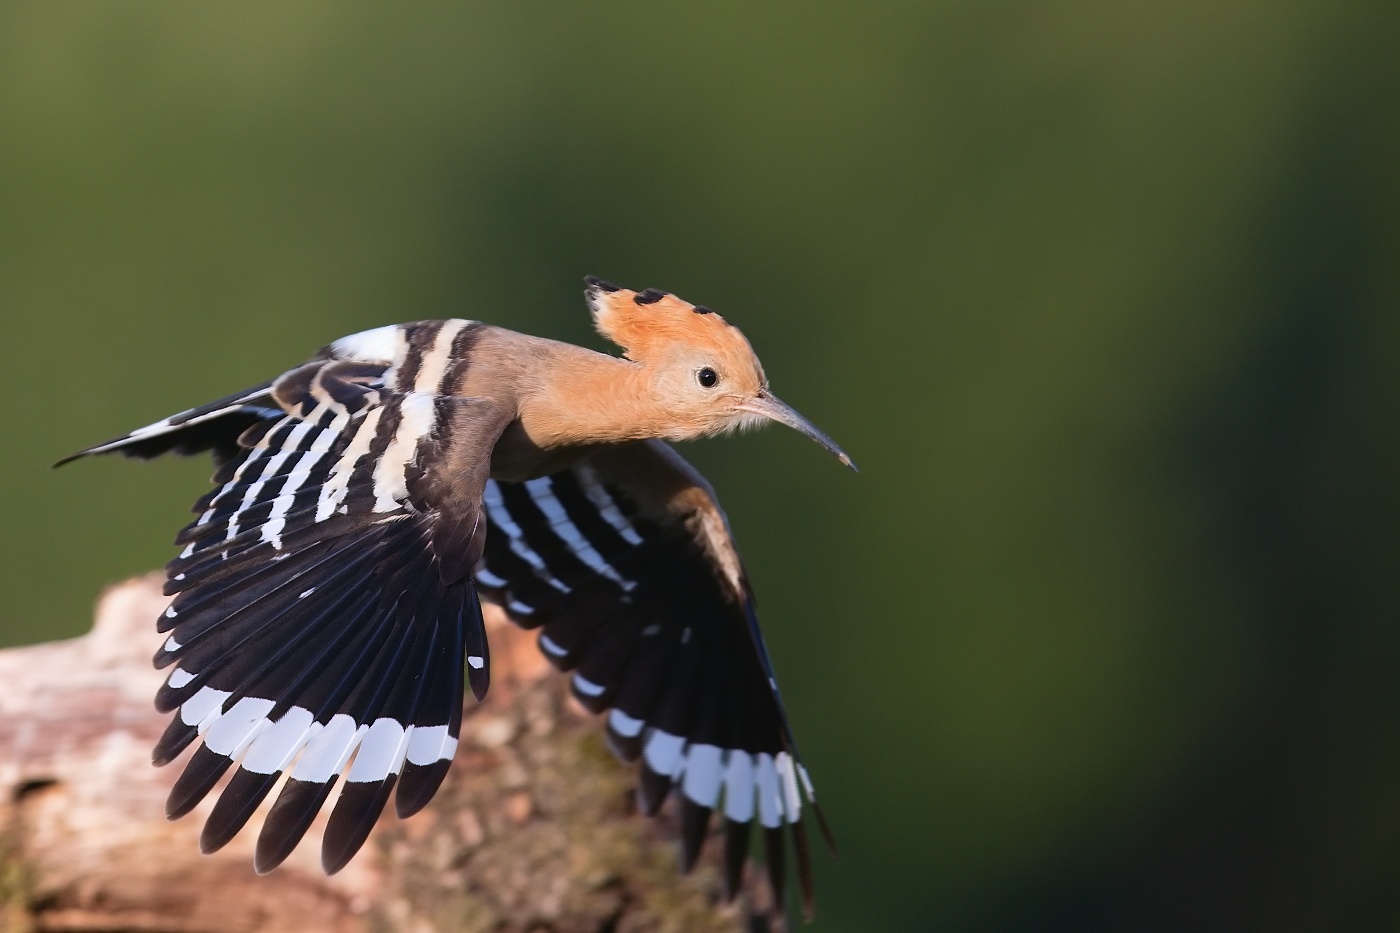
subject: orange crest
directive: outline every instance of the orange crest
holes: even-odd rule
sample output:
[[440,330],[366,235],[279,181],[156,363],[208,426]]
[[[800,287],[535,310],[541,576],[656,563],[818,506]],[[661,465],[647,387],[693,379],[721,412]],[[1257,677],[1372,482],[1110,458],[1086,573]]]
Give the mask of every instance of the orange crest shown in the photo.
[[597,331],[624,349],[626,358],[640,362],[657,362],[677,345],[711,349],[721,354],[750,358],[756,367],[757,361],[742,333],[708,308],[691,304],[674,295],[654,289],[630,290],[589,275],[586,279],[588,300]]

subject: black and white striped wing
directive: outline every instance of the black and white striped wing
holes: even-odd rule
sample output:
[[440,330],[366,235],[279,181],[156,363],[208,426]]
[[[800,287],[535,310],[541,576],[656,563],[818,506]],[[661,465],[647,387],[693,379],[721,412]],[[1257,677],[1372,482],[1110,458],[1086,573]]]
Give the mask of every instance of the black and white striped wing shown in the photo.
[[484,494],[491,526],[476,582],[522,626],[540,628],[540,649],[560,669],[571,672],[572,693],[591,711],[606,712],[609,744],[625,760],[641,759],[639,808],[652,815],[675,788],[682,822],[682,863],[688,871],[700,853],[713,813],[720,812],[725,830],[726,880],[731,894],[738,889],[754,823],[764,830],[770,876],[776,900],[781,900],[786,831],[792,832],[805,907],[811,907],[811,880],[803,818],[804,799],[820,820],[807,772],[800,763],[754,612],[753,602],[723,516],[704,481],[667,446],[657,440],[597,453],[562,472],[521,483],[489,481]]
[[283,413],[271,396],[272,382],[267,382],[253,388],[171,416],[110,441],[86,449],[57,461],[55,468],[84,456],[113,452],[141,459],[149,459],[168,453],[187,455],[210,450],[219,465],[238,455],[240,448],[237,442],[242,431],[265,419],[280,417]]
[[[174,666],[156,701],[159,708],[177,713],[153,754],[162,765],[202,737],[166,804],[172,819],[191,810],[236,762],[238,766],[203,828],[202,849],[213,852],[232,838],[285,772],[288,776],[258,839],[256,868],[266,872],[295,848],[341,775],[346,779],[323,838],[322,857],[327,871],[339,870],[361,846],[392,792],[401,816],[414,812],[430,800],[446,772],[458,741],[464,675],[479,698],[489,683],[489,658],[471,571],[484,545],[485,520],[480,501],[492,447],[509,417],[484,401],[445,395],[472,336],[470,322],[446,321],[387,328],[341,340],[315,361],[285,375],[253,399],[260,417],[237,436],[237,453],[218,469],[214,489],[195,506],[198,517],[176,540],[184,548],[168,568],[167,593],[175,597],[158,624],[169,637],[154,659],[158,667]],[[180,449],[182,422],[171,419],[130,435],[132,444]],[[243,416],[211,405],[201,426]],[[195,438],[184,446],[226,446],[221,436]],[[123,448],[121,440],[94,451]]]

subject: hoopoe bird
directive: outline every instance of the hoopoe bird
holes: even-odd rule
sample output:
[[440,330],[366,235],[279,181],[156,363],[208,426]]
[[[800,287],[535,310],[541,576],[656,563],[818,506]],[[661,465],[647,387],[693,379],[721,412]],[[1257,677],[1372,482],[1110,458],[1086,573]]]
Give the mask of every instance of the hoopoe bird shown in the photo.
[[169,604],[156,625],[167,636],[153,663],[171,670],[156,698],[158,710],[175,714],[152,756],[159,766],[202,739],[169,794],[170,819],[186,815],[237,765],[203,826],[201,849],[211,853],[228,843],[285,774],[256,844],[255,869],[267,873],[292,853],[342,777],[323,837],[322,865],[330,874],[344,867],[365,841],[390,796],[403,819],[421,809],[439,789],[457,748],[466,684],[479,702],[487,694],[491,664],[479,599],[498,602],[514,623],[539,630],[538,648],[571,679],[572,696],[605,719],[608,744],[625,762],[640,759],[639,810],[653,816],[672,792],[678,800],[683,871],[695,864],[716,810],[724,826],[724,877],[730,898],[740,887],[754,823],[762,827],[773,902],[783,901],[785,831],[791,834],[805,911],[812,900],[804,805],[830,840],[791,733],[754,610],[752,593],[725,518],[708,483],[667,444],[775,421],[799,430],[854,469],[850,459],[831,439],[774,395],[746,338],[719,315],[657,290],[632,291],[589,276],[586,293],[596,328],[625,351],[622,358],[473,321],[439,320],[388,326],[345,337],[270,382],[170,417],[64,459],[114,451],[140,458],[212,451],[218,472],[175,542],[184,548],[167,567]]

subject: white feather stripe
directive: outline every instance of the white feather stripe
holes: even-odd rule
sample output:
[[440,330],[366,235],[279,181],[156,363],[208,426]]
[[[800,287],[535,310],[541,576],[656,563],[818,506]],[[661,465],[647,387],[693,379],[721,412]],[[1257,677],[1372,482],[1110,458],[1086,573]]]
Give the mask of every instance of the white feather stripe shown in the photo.
[[408,745],[408,739],[405,728],[398,721],[388,718],[379,718],[369,728],[358,748],[354,762],[346,778],[347,782],[368,783],[378,783],[386,779],[389,774],[397,774],[402,766]]
[[331,354],[338,359],[348,359],[367,362],[380,362],[389,363],[393,359],[397,346],[396,336],[401,329],[398,325],[388,325],[339,338],[331,344]]
[[797,775],[806,793],[807,798],[810,802],[815,803],[815,796],[813,784],[807,770],[802,764],[798,763],[796,766]]
[[259,734],[249,747],[241,763],[244,770],[260,774],[273,774],[284,770],[320,726],[314,722],[314,714],[306,708],[297,706],[290,709],[276,722],[271,724]]
[[628,592],[636,587],[635,581],[623,578],[586,538],[570,517],[554,492],[549,476],[526,481],[525,486],[530,495],[550,523],[556,533],[580,560],[599,574],[613,581]]
[[[250,449],[243,462],[238,465],[229,483],[216,494],[214,501],[216,503],[231,489],[240,483],[250,469],[255,468],[260,460],[266,457],[270,448],[261,446]],[[268,430],[269,434],[293,420],[284,417],[278,424]]]
[[723,752],[718,746],[702,743],[691,745],[687,751],[682,786],[683,793],[694,802],[704,807],[713,808],[717,803],[721,786]]
[[180,689],[192,682],[195,676],[195,674],[186,671],[182,668],[177,666],[171,673],[167,680],[167,685],[173,689]]
[[[276,460],[267,458],[271,448],[259,447],[251,450],[243,462],[238,466],[232,479],[222,487],[213,500],[207,514],[212,515],[220,501],[228,494],[242,491],[243,497],[238,507],[227,520],[235,529],[238,517],[253,502],[262,483],[261,478],[268,475]],[[180,556],[186,557],[193,553],[197,545],[192,542]],[[286,418],[271,430],[278,430],[285,424],[290,423],[292,419]],[[225,537],[232,537],[232,533],[228,533]],[[202,517],[200,524],[205,523]]]
[[586,696],[594,697],[602,695],[607,690],[605,686],[592,681],[577,673],[573,675],[573,685],[578,691]]
[[777,775],[773,757],[766,753],[760,753],[757,757],[757,766],[756,781],[758,793],[758,808],[760,821],[765,827],[776,828],[782,824],[782,804]]
[[523,532],[511,516],[505,504],[499,488],[495,481],[489,479],[485,488],[484,498],[490,519],[509,538],[511,550],[532,567],[538,577],[552,587],[563,593],[571,593],[571,588],[553,575],[542,557],[534,551],[524,539]]
[[201,724],[211,713],[220,711],[225,700],[230,696],[230,692],[218,690],[211,687],[204,686],[180,706],[180,719],[186,726],[195,726]]
[[483,566],[478,566],[475,572],[475,579],[481,585],[497,589],[505,587],[507,583],[505,579],[491,572]]
[[387,387],[392,388],[396,385],[398,371],[405,361],[409,352],[408,329],[401,325],[393,327],[392,340],[392,351],[389,358],[390,365],[386,370],[382,379],[382,384]]
[[737,822],[748,822],[753,818],[755,803],[755,781],[753,757],[745,751],[737,750],[730,750],[724,778],[724,809],[727,819]]
[[484,489],[483,496],[492,520],[502,532],[512,539],[523,538],[523,532],[511,515],[505,505],[498,483],[494,480],[488,479]]
[[291,451],[282,450],[275,453],[267,463],[262,475],[247,486],[237,509],[228,517],[225,540],[230,540],[238,534],[242,515],[252,507],[257,501],[265,484],[264,476],[275,473],[290,455]]
[[296,494],[309,476],[315,465],[329,449],[350,418],[347,412],[334,417],[329,426],[317,436],[308,450],[300,457],[295,468],[284,478],[282,487],[273,504],[260,536],[261,540],[270,543],[279,551],[282,546],[281,533],[285,526],[287,516],[295,502]]
[[458,745],[458,739],[450,735],[447,725],[410,727],[406,759],[409,763],[420,766],[425,766],[453,758]]
[[122,441],[93,449],[99,452],[117,443],[157,436],[166,433],[174,427],[173,420],[189,412],[183,412],[176,415],[170,416],[149,425],[138,428],[130,432]]
[[333,413],[336,418],[343,416],[349,417],[350,411],[342,402],[338,401],[324,385],[323,378],[328,370],[324,364],[316,372],[311,380],[309,389],[311,397],[316,401],[318,407]]
[[375,408],[368,412],[320,490],[315,521],[320,522],[330,517],[341,505],[347,495],[350,482],[357,464],[369,451],[377,433],[383,409]]
[[196,409],[189,409],[133,431],[121,439],[91,449],[90,453],[98,453],[114,449],[132,441],[153,437],[218,418],[236,411],[246,403],[267,394],[268,389],[262,388],[236,399],[223,407],[192,418],[186,418]]
[[294,481],[299,486],[305,483],[315,470],[316,463],[320,460],[319,456],[310,457],[308,452],[299,460],[293,469],[283,474],[279,478],[284,481]]
[[646,741],[644,752],[644,759],[649,767],[658,774],[669,776],[676,774],[682,764],[681,754],[684,744],[684,738],[659,729],[652,729]]
[[628,519],[621,511],[608,491],[597,479],[591,468],[581,468],[578,473],[586,495],[599,511],[603,518],[629,543],[635,546],[642,544],[642,539]]
[[609,714],[609,727],[619,735],[623,737],[630,738],[639,735],[645,723],[641,720],[630,716],[619,709],[612,709]]
[[196,728],[198,735],[202,737],[217,723],[222,714],[222,705],[210,711],[199,723]]
[[217,511],[217,506],[224,497],[232,490],[239,488],[247,471],[251,468],[256,467],[269,450],[264,447],[251,448],[244,459],[236,468],[232,478],[221,487],[210,502],[210,506],[201,516],[196,524],[201,525],[206,524]]
[[218,721],[210,727],[204,737],[205,745],[209,750],[228,757],[237,757],[260,732],[272,724],[265,718],[275,705],[275,700],[253,697],[243,697],[221,715]]
[[[275,452],[280,451],[293,452],[299,448],[301,440],[308,431],[317,427],[317,422],[325,411],[324,406],[318,405],[304,415],[286,415],[262,434],[253,449],[264,449]],[[288,425],[293,426],[284,436],[279,437],[278,432]]]
[[780,781],[784,811],[786,819],[789,823],[795,823],[800,819],[801,802],[793,759],[787,752],[780,752],[775,758],[775,765]]
[[450,319],[443,322],[434,340],[432,349],[422,358],[415,381],[414,391],[438,395],[450,394],[451,387],[443,385],[449,366],[453,362],[452,349],[455,339],[471,322],[460,319]]
[[[341,414],[334,416],[325,427],[311,426],[316,431],[316,435],[295,465],[281,477],[285,483],[290,481],[305,482],[322,455],[333,447],[354,414],[343,410]],[[265,475],[271,482],[274,476],[265,471]],[[315,410],[321,410],[321,405]]]
[[268,477],[275,477],[286,460],[299,451],[302,442],[306,436],[315,426],[314,422],[322,413],[322,407],[318,406],[308,416],[308,420],[301,421],[292,428],[283,445],[270,459],[258,479],[249,485],[238,508],[229,518],[226,539],[232,539],[237,535],[241,515],[253,505],[257,503]]
[[289,490],[284,486],[284,491],[275,499],[270,513],[260,532],[260,540],[271,544],[277,551],[282,549],[282,533],[286,525],[286,516],[294,503],[297,486]]
[[436,412],[434,395],[411,393],[403,397],[400,407],[400,420],[393,439],[376,464],[373,475],[373,489],[375,496],[374,512],[379,513],[393,511],[400,508],[407,497],[407,467],[414,461],[419,443],[430,435],[434,429]]
[[357,725],[353,718],[345,714],[336,714],[308,742],[291,775],[293,779],[314,783],[325,783],[341,771],[367,731],[367,727]]

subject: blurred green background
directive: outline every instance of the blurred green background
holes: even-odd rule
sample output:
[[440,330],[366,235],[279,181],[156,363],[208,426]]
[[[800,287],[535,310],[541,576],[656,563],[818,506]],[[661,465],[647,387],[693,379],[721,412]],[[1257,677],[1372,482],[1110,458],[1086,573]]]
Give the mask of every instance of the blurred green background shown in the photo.
[[462,315],[597,347],[580,295],[584,273],[713,305],[750,336],[778,392],[843,443],[863,469],[856,477],[790,430],[689,446],[685,451],[716,483],[748,560],[797,732],[842,846],[839,860],[818,856],[819,930],[1393,930],[1400,926],[1400,20],[1396,3],[1230,0],[1225,2],[354,5],[45,3],[0,5],[0,279],[5,389],[0,644],[79,634],[103,585],[160,566],[210,472],[204,461],[90,461],[50,474],[58,456],[275,374],[337,336],[387,322]]

